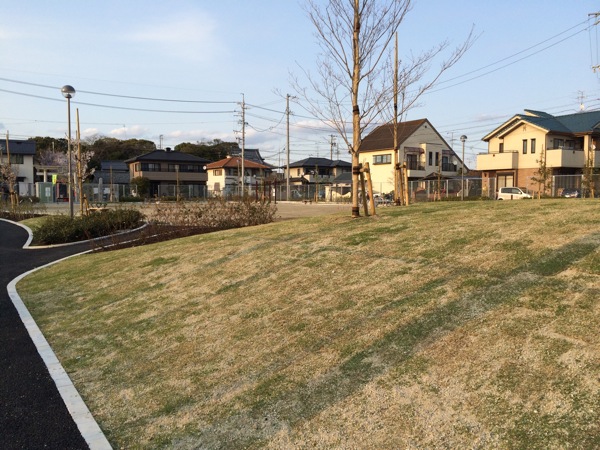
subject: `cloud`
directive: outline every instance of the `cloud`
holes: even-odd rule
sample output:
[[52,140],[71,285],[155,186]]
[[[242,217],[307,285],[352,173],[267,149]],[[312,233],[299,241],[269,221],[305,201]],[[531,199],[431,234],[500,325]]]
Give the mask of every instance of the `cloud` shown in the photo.
[[126,40],[143,45],[151,46],[153,51],[159,51],[170,57],[174,57],[188,61],[203,62],[212,60],[213,56],[224,51],[224,47],[217,38],[217,22],[206,13],[197,12],[181,16],[165,17],[154,23],[146,23],[126,34]]
[[138,125],[134,125],[129,127],[122,127],[114,129],[109,132],[109,136],[124,139],[130,139],[139,138],[147,136],[151,132],[148,128]]
[[227,133],[210,131],[202,130],[175,130],[166,134],[166,137],[170,140],[178,140],[182,142],[210,141],[217,139],[225,141],[233,141],[234,139],[232,135]]

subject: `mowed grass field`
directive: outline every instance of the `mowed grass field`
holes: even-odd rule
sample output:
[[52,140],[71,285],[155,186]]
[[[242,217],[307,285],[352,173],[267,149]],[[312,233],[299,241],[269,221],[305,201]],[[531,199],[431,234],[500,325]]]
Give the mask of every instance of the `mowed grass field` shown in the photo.
[[380,208],[376,217],[352,219],[349,213],[299,219],[175,240],[148,246],[76,257],[27,276],[17,288],[114,448],[256,448],[285,449],[322,448],[467,448],[600,449],[600,202],[591,200],[518,201],[456,202]]

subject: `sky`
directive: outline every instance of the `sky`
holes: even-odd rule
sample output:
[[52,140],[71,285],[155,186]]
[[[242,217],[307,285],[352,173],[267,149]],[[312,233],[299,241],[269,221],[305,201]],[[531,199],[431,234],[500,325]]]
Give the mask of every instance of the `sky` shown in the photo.
[[[297,95],[290,84],[293,75],[303,80],[304,71],[314,72],[319,50],[314,29],[303,8],[304,0],[172,0],[81,0],[3,0],[0,15],[0,134],[19,140],[35,136],[65,137],[67,132],[67,106],[59,88],[69,83],[77,91],[71,102],[72,130],[78,110],[82,138],[94,136],[147,139],[164,148],[187,142],[242,139],[242,103],[245,107],[245,148],[258,148],[265,159],[278,167],[286,163],[286,95]],[[481,138],[506,120],[528,108],[560,115],[600,108],[600,74],[591,68],[600,65],[598,31],[593,13],[600,12],[600,3],[589,0],[566,2],[562,0],[495,1],[489,0],[415,0],[412,9],[399,29],[399,54],[404,60],[448,40],[451,49],[463,41],[473,26],[477,40],[463,58],[440,78],[440,83],[406,114],[405,120],[427,118],[442,136],[459,153],[460,135],[468,135],[465,148],[467,166],[475,167],[476,154],[488,151]],[[300,97],[290,103],[290,161],[310,157],[330,157],[332,128],[308,114]],[[332,155],[349,161],[349,155],[338,136],[338,151]]]

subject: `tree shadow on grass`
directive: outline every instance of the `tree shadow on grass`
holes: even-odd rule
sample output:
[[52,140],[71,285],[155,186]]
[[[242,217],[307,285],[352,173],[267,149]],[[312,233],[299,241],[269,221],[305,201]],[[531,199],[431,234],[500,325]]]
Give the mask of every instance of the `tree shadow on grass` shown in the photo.
[[[456,329],[498,307],[516,300],[528,289],[539,283],[541,277],[553,276],[563,271],[598,248],[598,236],[590,236],[546,253],[540,259],[520,265],[511,273],[494,283],[470,293],[421,316],[389,333],[368,348],[354,354],[324,375],[300,384],[292,385],[278,372],[265,379],[251,391],[237,399],[245,406],[240,412],[218,419],[209,427],[199,430],[198,442],[209,448],[251,448],[262,444],[283,429],[291,428],[314,417],[331,406],[358,392],[367,384],[393,367],[403,364],[425,344],[436,340]],[[391,302],[399,307],[406,302],[394,298]]]

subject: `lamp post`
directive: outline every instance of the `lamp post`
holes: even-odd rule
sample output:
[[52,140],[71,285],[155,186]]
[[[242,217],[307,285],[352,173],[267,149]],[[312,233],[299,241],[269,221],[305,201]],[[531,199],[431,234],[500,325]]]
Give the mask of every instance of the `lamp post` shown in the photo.
[[70,104],[70,100],[74,95],[76,91],[71,85],[66,85],[61,88],[61,93],[67,100],[68,126],[68,190],[68,194],[70,217],[73,218],[74,214],[73,209],[72,186],[72,166],[71,143],[71,125]]
[[464,199],[464,176],[465,166],[464,159],[465,141],[467,140],[467,136],[465,135],[461,135],[460,140],[462,143],[462,157],[461,178],[461,201],[465,200]]

